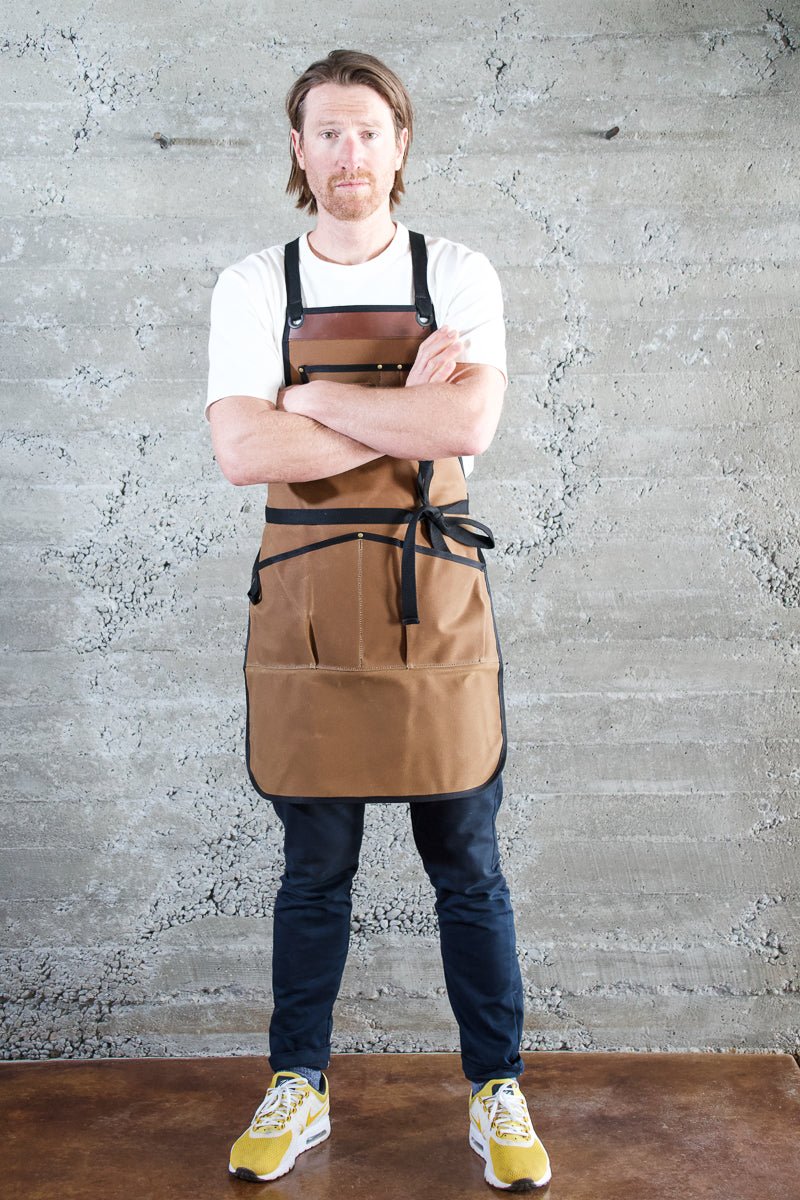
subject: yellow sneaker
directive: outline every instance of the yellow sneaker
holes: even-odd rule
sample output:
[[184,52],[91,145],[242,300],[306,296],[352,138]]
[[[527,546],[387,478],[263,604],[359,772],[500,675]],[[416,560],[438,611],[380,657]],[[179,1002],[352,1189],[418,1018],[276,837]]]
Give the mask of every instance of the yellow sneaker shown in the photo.
[[274,1179],[291,1171],[298,1155],[307,1149],[322,1142],[330,1135],[328,1078],[322,1073],[322,1091],[317,1091],[305,1077],[284,1069],[273,1075],[272,1082],[249,1127],[234,1143],[230,1153],[229,1172],[243,1179],[260,1182]]
[[469,1143],[486,1162],[484,1177],[492,1186],[518,1192],[529,1191],[546,1185],[551,1180],[551,1168],[548,1155],[532,1124],[525,1097],[516,1079],[490,1079],[469,1101]]

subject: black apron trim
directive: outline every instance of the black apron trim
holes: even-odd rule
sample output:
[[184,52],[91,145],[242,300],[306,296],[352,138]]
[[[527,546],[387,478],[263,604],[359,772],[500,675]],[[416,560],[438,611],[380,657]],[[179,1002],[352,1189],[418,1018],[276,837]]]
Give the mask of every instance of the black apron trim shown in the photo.
[[[354,506],[339,508],[309,508],[287,509],[266,505],[265,510],[265,522],[284,525],[369,524],[404,524],[410,522],[416,510],[408,509],[376,508]],[[440,506],[441,510],[456,513],[468,513],[468,499],[463,499]]]
[[377,371],[395,372],[404,370],[410,371],[414,363],[398,363],[388,362],[383,364],[368,363],[322,364],[311,364],[298,366],[298,373],[303,376],[315,373],[339,373]]

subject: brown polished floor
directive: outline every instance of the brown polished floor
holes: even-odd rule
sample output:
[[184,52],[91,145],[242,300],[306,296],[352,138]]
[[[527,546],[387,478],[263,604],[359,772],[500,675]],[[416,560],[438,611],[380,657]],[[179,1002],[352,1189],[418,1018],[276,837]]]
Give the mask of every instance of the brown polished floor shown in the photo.
[[[0,1190],[8,1200],[72,1200],[76,1198],[164,1200],[270,1196],[280,1200],[296,1197],[443,1200],[501,1194],[483,1181],[483,1162],[466,1142],[468,1088],[456,1054],[334,1056],[330,1067],[332,1137],[300,1156],[293,1171],[273,1183],[251,1184],[227,1175],[227,1153],[232,1140],[246,1127],[270,1077],[264,1058],[89,1060],[1,1064]],[[535,1125],[550,1154],[554,1179],[539,1195],[556,1200],[800,1200],[800,1069],[791,1056],[771,1054],[526,1053],[522,1082]]]

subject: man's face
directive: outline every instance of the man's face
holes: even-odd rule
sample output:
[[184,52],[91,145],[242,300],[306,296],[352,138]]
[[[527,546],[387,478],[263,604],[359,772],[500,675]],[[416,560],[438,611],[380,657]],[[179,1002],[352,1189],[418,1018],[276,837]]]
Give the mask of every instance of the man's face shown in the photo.
[[327,83],[312,88],[306,96],[302,140],[295,129],[291,135],[298,163],[305,172],[309,188],[316,200],[319,209],[342,221],[360,221],[370,216],[388,201],[397,171],[401,165],[409,131],[402,129],[400,141],[396,139],[391,110],[381,94],[363,84],[344,85]]

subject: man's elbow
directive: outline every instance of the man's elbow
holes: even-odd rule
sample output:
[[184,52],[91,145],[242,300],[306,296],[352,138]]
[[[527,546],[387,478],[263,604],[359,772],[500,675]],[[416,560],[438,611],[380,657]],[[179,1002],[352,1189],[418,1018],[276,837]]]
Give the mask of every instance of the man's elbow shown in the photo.
[[472,456],[481,455],[487,451],[493,440],[498,426],[500,413],[500,405],[488,405],[482,402],[473,411],[466,431],[465,444],[463,448],[459,453]]
[[239,452],[236,445],[231,440],[221,437],[212,437],[212,444],[216,463],[227,481],[236,486],[245,486],[254,482],[245,456]]
[[493,440],[498,424],[498,419],[496,415],[483,412],[477,414],[475,418],[470,424],[465,447],[460,453],[471,456],[481,455],[487,451]]
[[[226,480],[236,486],[246,486],[268,481],[265,477],[265,444],[271,446],[272,440],[262,436],[265,431],[265,423],[275,408],[267,402],[256,398],[244,396],[232,396],[218,401],[212,407],[209,414],[212,447],[217,464]],[[258,444],[258,465],[254,460],[254,448]]]
[[246,486],[254,482],[249,473],[243,464],[235,460],[230,461],[226,460],[222,461],[217,454],[216,459],[217,463],[223,475],[228,482],[236,486]]
[[498,426],[502,407],[505,384],[502,374],[494,368],[484,367],[473,370],[471,378],[463,378],[457,385],[468,390],[468,398],[463,410],[467,416],[463,447],[458,453],[473,456],[480,455],[486,452],[492,442]]

